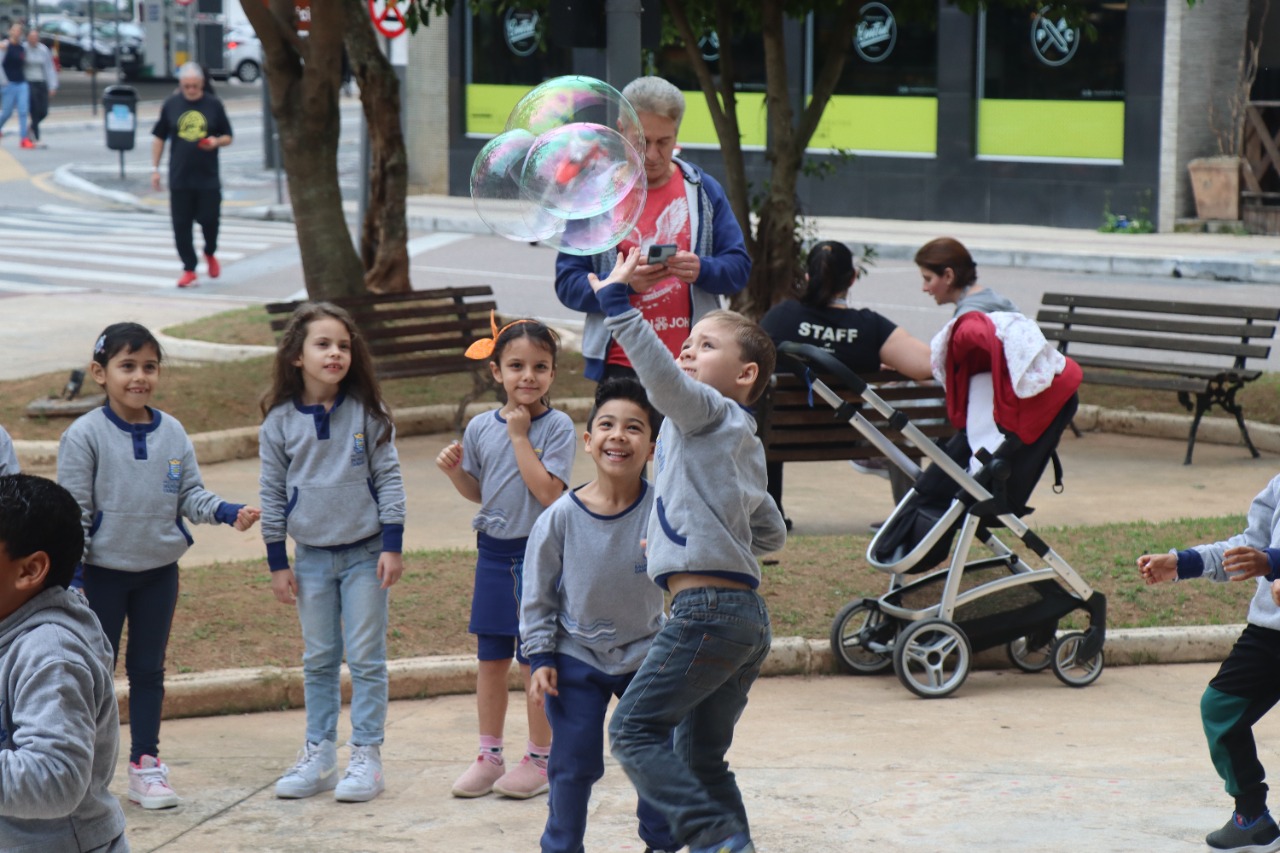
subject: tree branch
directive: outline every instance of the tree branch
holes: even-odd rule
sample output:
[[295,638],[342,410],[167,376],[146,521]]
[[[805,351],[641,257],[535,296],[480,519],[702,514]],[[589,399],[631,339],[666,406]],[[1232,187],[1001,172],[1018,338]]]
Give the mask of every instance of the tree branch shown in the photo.
[[836,26],[827,32],[823,40],[824,61],[814,81],[810,101],[803,111],[796,132],[796,144],[801,151],[807,148],[838,82],[848,57],[848,48],[859,12],[857,4],[847,3],[841,5]]

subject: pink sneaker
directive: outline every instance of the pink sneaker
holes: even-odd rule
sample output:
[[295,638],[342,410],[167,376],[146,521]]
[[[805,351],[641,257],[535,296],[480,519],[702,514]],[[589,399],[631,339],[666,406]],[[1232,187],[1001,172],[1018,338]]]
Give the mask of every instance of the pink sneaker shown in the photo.
[[494,782],[504,777],[505,769],[505,762],[494,763],[485,756],[481,754],[454,783],[452,789],[453,796],[463,798],[473,798],[483,796],[491,792],[494,788]]
[[492,785],[492,790],[506,797],[518,799],[527,799],[545,793],[550,789],[545,768],[538,766],[527,753],[518,765],[505,774]]
[[168,767],[154,756],[144,755],[137,764],[130,763],[128,770],[129,783],[128,798],[146,809],[158,809],[171,808],[178,805],[179,798],[168,783]]

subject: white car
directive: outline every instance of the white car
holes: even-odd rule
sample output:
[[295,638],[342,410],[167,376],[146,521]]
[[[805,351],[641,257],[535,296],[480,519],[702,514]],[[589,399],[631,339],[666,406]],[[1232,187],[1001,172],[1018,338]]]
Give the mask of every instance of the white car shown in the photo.
[[236,76],[241,82],[248,83],[256,82],[262,75],[261,42],[251,29],[235,29],[227,32],[224,38],[224,73],[228,76]]

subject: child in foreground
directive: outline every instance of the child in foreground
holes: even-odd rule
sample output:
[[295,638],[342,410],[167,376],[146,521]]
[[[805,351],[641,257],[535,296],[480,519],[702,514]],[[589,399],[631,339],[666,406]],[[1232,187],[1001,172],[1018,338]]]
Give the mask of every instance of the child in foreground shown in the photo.
[[[665,816],[678,846],[687,844],[691,853],[754,853],[739,787],[724,758],[751,687],[772,644],[767,604],[756,591],[761,578],[757,556],[780,549],[787,539],[783,518],[766,489],[765,459],[753,416],[744,408],[762,395],[776,364],[774,344],[758,325],[731,311],[712,311],[695,324],[675,361],[630,301],[626,283],[640,256],[635,249],[619,259],[607,280],[590,279],[606,315],[606,324],[633,364],[655,407],[666,416],[656,444],[656,494],[647,534],[649,577],[672,594],[671,613],[615,711],[609,727],[613,753],[641,794]],[[667,743],[674,728],[675,752]]]
[[[478,674],[476,696],[479,733],[478,756],[452,785],[452,795],[471,799],[494,791],[510,798],[527,799],[548,791],[547,763],[551,750],[551,728],[544,712],[529,694],[530,665],[519,648],[519,611],[526,540],[538,516],[562,494],[572,469],[575,436],[572,420],[563,412],[550,407],[547,395],[554,380],[558,341],[553,331],[538,321],[523,318],[498,329],[494,323],[493,338],[477,341],[467,349],[467,358],[490,360],[491,373],[507,394],[507,402],[498,410],[473,418],[466,427],[462,443],[453,443],[440,452],[435,463],[465,499],[481,504],[472,524],[476,531],[478,556],[469,628],[477,639]],[[528,744],[522,760],[508,771],[503,755],[503,734],[508,702],[507,676],[513,655],[520,665],[525,682]]]
[[119,722],[112,677],[113,652],[99,624],[81,596],[67,589],[84,547],[79,505],[66,490],[47,479],[25,475],[0,476],[0,848],[7,850],[128,852],[121,803],[109,791],[118,752]]
[[1248,511],[1246,530],[1228,540],[1165,554],[1144,554],[1136,562],[1146,584],[1205,576],[1217,582],[1256,580],[1256,590],[1249,607],[1246,627],[1201,697],[1201,716],[1213,764],[1236,804],[1231,820],[1205,837],[1209,848],[1230,853],[1269,853],[1280,850],[1280,830],[1267,809],[1265,771],[1259,760],[1252,728],[1280,699],[1280,562],[1280,479],[1278,475],[1254,499]]
[[[264,418],[260,433],[262,524],[273,595],[280,604],[296,607],[304,641],[303,663],[306,735],[296,762],[276,783],[275,795],[296,800],[332,790],[338,802],[367,802],[386,790],[380,748],[384,741],[389,687],[386,646],[390,588],[401,578],[405,498],[392,417],[382,396],[368,348],[347,311],[329,302],[298,305],[286,325],[275,358],[273,385],[261,402]],[[350,758],[344,775],[338,780],[336,746],[341,701],[340,670],[345,650],[352,685]],[[289,566],[285,535],[296,541],[295,568]]]
[[224,523],[244,532],[260,517],[255,507],[229,503],[204,488],[191,441],[178,421],[148,405],[161,380],[161,349],[155,337],[141,324],[125,322],[108,326],[96,341],[90,366],[91,377],[106,391],[107,404],[78,418],[61,437],[57,462],[58,480],[80,503],[85,542],[82,571],[72,586],[81,586],[117,657],[123,628],[128,625],[125,667],[129,685],[129,721],[131,736],[128,797],[145,809],[173,808],[180,800],[168,782],[169,767],[159,761],[158,748],[164,692],[164,663],[179,590],[179,560],[193,542],[182,519],[205,524]]
[[[545,708],[557,744],[548,764],[549,814],[541,841],[542,853],[575,853],[583,849],[592,784],[603,776],[604,722],[609,700],[624,693],[664,621],[662,591],[647,578],[643,541],[653,500],[652,488],[643,478],[644,468],[653,455],[655,432],[661,420],[637,379],[616,377],[599,384],[583,438],[586,452],[595,461],[596,479],[565,494],[540,516],[530,535],[526,552],[520,629],[524,654],[530,659],[533,699]],[[676,850],[664,819],[643,798],[638,802],[639,834],[650,850]]]

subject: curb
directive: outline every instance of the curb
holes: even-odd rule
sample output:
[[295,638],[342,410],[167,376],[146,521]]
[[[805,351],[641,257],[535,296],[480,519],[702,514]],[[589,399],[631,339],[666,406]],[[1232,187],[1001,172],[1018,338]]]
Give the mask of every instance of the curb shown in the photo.
[[[304,707],[302,667],[262,667],[176,675],[165,679],[164,719],[280,710]],[[1105,665],[1113,666],[1221,661],[1227,655],[1244,626],[1236,625],[1125,629],[1109,632],[1104,652]],[[457,655],[388,660],[389,699],[418,699],[443,695],[475,693],[478,666],[473,656]],[[818,677],[840,674],[827,640],[787,637],[776,639],[760,673],[765,677],[790,676]],[[1011,669],[1002,646],[979,653],[973,661],[976,669]],[[122,724],[128,720],[128,687],[118,682],[116,690]],[[514,663],[507,679],[510,690],[523,689],[519,668]],[[350,702],[350,675],[344,665],[341,678],[343,702]]]

